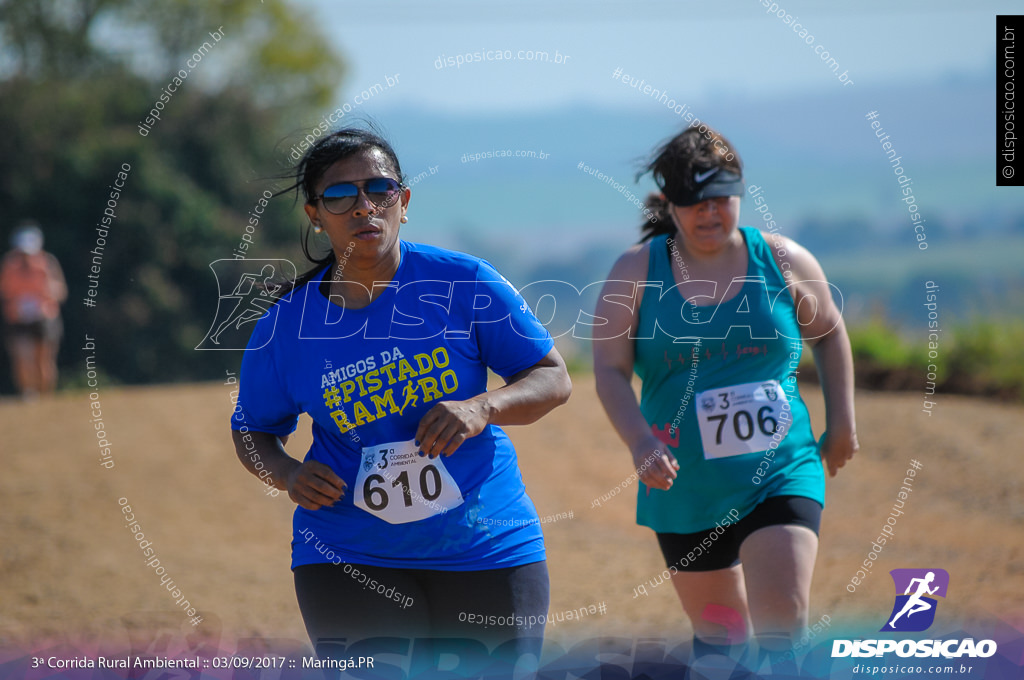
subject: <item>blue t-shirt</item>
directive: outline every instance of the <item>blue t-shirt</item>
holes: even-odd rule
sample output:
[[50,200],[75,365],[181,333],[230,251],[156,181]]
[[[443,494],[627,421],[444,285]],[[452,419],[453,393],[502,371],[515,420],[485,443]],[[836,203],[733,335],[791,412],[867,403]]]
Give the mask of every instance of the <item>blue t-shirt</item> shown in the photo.
[[334,506],[312,511],[297,506],[293,517],[292,566],[335,561],[390,567],[464,571],[518,566],[546,559],[535,506],[526,494],[513,445],[502,428],[489,424],[482,433],[464,442],[452,456],[420,457],[412,440],[422,417],[439,401],[468,399],[486,391],[488,368],[506,378],[535,364],[551,350],[554,342],[515,289],[487,261],[448,250],[402,241],[400,264],[394,278],[374,301],[364,309],[346,309],[328,301],[319,285],[332,274],[327,266],[306,285],[293,290],[257,322],[242,362],[238,401],[231,428],[285,435],[295,431],[299,413],[308,413],[313,421],[313,443],[305,458],[327,464],[347,485],[345,494]]

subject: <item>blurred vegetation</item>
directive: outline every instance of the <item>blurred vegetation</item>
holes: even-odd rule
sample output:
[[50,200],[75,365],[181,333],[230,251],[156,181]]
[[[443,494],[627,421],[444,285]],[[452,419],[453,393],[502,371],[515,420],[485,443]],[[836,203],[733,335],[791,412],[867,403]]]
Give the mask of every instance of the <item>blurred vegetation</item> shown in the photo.
[[[990,397],[1005,401],[1024,401],[1024,320],[1008,320],[980,319],[971,323],[961,322],[939,331],[935,358],[929,358],[928,334],[924,327],[913,333],[907,332],[881,317],[877,316],[867,321],[847,325],[853,353],[857,387],[863,389],[915,392],[922,395],[928,381],[929,366],[934,366],[935,394],[959,394]],[[572,375],[588,375],[593,369],[589,344],[559,340],[556,345],[563,356]],[[800,381],[818,382],[818,377],[812,353],[806,346],[799,368]]]
[[927,336],[924,329],[912,335],[900,332],[892,325],[878,319],[850,327],[848,331],[853,349],[859,387],[923,390],[929,364],[935,366],[937,392],[981,395],[1014,400],[1024,400],[1024,321],[982,319],[967,323],[961,322],[938,333],[936,357],[930,358]]
[[922,342],[913,342],[882,320],[876,318],[866,323],[849,327],[848,332],[853,350],[855,360],[867,360],[885,368],[907,368],[924,369],[929,364],[927,344]]
[[[216,283],[208,264],[233,255],[262,191],[289,186],[273,178],[287,172],[287,138],[331,102],[343,71],[341,61],[315,26],[285,0],[205,2],[200,0],[0,0],[0,130],[0,245],[5,251],[10,234],[22,219],[38,221],[46,236],[46,249],[59,257],[71,294],[64,308],[65,336],[59,360],[62,386],[81,383],[84,333],[95,338],[98,362],[110,382],[133,383],[209,379],[240,360],[240,353],[194,351],[205,335],[218,305]],[[303,268],[297,236],[302,222],[291,199],[274,199],[259,221],[246,257],[287,257]],[[106,238],[95,308],[83,306],[99,224],[117,174],[124,162],[132,166]],[[140,135],[138,127],[177,72],[205,41],[212,45],[167,102],[147,137]],[[13,392],[8,368],[0,369],[0,391]],[[225,37],[214,43],[209,34],[220,29]]]
[[[261,192],[287,185],[274,179],[291,165],[286,153],[302,126],[316,120],[332,100],[344,74],[343,64],[314,23],[286,0],[163,0],[0,0],[0,128],[7,133],[0,137],[0,250],[21,219],[39,221],[68,281],[71,297],[63,309],[66,333],[60,356],[62,386],[83,386],[83,334],[94,337],[102,384],[189,381],[215,378],[240,361],[240,352],[194,351],[208,330],[218,303],[210,262],[232,256]],[[885,301],[888,318],[849,320],[860,386],[922,391],[929,362],[919,314],[923,279],[937,267],[943,274],[943,326],[936,363],[938,391],[1024,399],[1024,321],[953,319],[952,310],[1000,309],[1003,315],[1019,316],[1024,286],[1018,263],[1024,217],[1008,227],[996,243],[948,244],[943,251],[941,223],[933,217],[934,255],[925,270],[915,270],[897,250],[878,267],[867,268],[848,252],[850,234],[865,231],[867,224],[820,221],[800,228],[801,241],[822,258],[838,287]],[[246,257],[286,257],[304,269],[297,236],[305,219],[289,198],[279,198],[262,215]],[[605,265],[595,274],[592,263],[614,260],[598,242],[574,261],[538,262],[521,274],[522,281],[569,280],[581,287],[606,273]],[[84,307],[97,231],[114,180],[123,162],[132,166],[104,247],[96,307]],[[148,136],[140,136],[138,127],[179,69],[218,29],[224,32],[169,100]],[[573,370],[589,371],[589,349],[585,343],[563,348]],[[498,245],[468,236],[464,250],[499,261]],[[0,392],[13,392],[5,357],[0,370]],[[971,278],[964,273],[965,263],[986,262],[984,270],[971,264]]]

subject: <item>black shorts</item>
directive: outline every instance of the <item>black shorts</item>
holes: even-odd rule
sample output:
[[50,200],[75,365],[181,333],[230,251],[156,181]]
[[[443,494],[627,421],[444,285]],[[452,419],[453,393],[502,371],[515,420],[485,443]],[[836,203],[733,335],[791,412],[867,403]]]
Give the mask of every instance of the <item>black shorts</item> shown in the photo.
[[549,583],[546,561],[521,566],[475,571],[451,571],[395,568],[361,565],[322,563],[299,566],[293,569],[297,600],[309,636],[319,657],[326,658],[339,654],[371,655],[372,646],[392,638],[467,638],[501,650],[498,654],[513,659],[528,653],[540,655],[549,601]]
[[737,522],[721,529],[714,528],[699,532],[686,534],[672,533],[657,533],[658,542],[668,567],[675,567],[678,571],[697,572],[712,571],[731,567],[740,564],[739,552],[741,544],[754,531],[771,525],[794,525],[807,527],[817,535],[819,531],[822,506],[816,501],[805,497],[788,495],[769,497]]
[[63,326],[60,318],[52,319],[45,319],[33,322],[19,323],[7,323],[5,327],[5,335],[9,342],[24,340],[58,342],[62,336]]

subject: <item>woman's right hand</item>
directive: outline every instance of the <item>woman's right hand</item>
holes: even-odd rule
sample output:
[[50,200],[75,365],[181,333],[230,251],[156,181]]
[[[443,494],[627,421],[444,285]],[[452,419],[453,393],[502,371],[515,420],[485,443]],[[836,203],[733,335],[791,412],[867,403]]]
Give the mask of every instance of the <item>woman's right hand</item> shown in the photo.
[[655,437],[645,438],[642,442],[631,449],[634,465],[640,480],[648,487],[661,490],[670,490],[679,468],[678,463],[666,445]]
[[[595,318],[603,319],[605,323],[594,327],[593,346],[594,372],[598,396],[606,413],[620,437],[630,448],[636,472],[640,480],[650,488],[665,490],[670,489],[680,467],[666,445],[654,436],[639,407],[636,394],[631,385],[635,360],[635,341],[639,320],[636,310],[640,308],[643,287],[635,284],[647,280],[649,253],[649,244],[635,246],[619,258],[608,277],[594,313]],[[615,298],[624,298],[629,303],[615,302]]]
[[347,485],[330,467],[318,461],[310,460],[297,464],[287,476],[287,488],[288,494],[292,501],[304,508],[310,510],[317,510],[323,507],[332,505],[343,496]]

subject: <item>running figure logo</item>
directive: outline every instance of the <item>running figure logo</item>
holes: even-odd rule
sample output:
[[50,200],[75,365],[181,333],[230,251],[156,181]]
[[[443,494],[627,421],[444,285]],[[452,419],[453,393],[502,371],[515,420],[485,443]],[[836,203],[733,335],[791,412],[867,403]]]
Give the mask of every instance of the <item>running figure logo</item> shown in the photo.
[[289,260],[246,260],[224,259],[210,263],[218,284],[218,305],[214,320],[206,336],[196,349],[209,350],[245,349],[250,331],[255,322],[268,314],[277,312],[273,307],[279,298],[278,293],[284,288],[284,284],[295,280],[295,267]]
[[403,388],[403,392],[404,402],[399,410],[399,415],[401,416],[407,406],[411,405],[415,407],[419,398],[416,392],[416,386],[409,381]]
[[895,569],[890,572],[896,588],[895,602],[888,621],[881,631],[921,632],[932,626],[936,611],[937,600],[930,596],[946,597],[949,580],[949,573],[942,569]]

